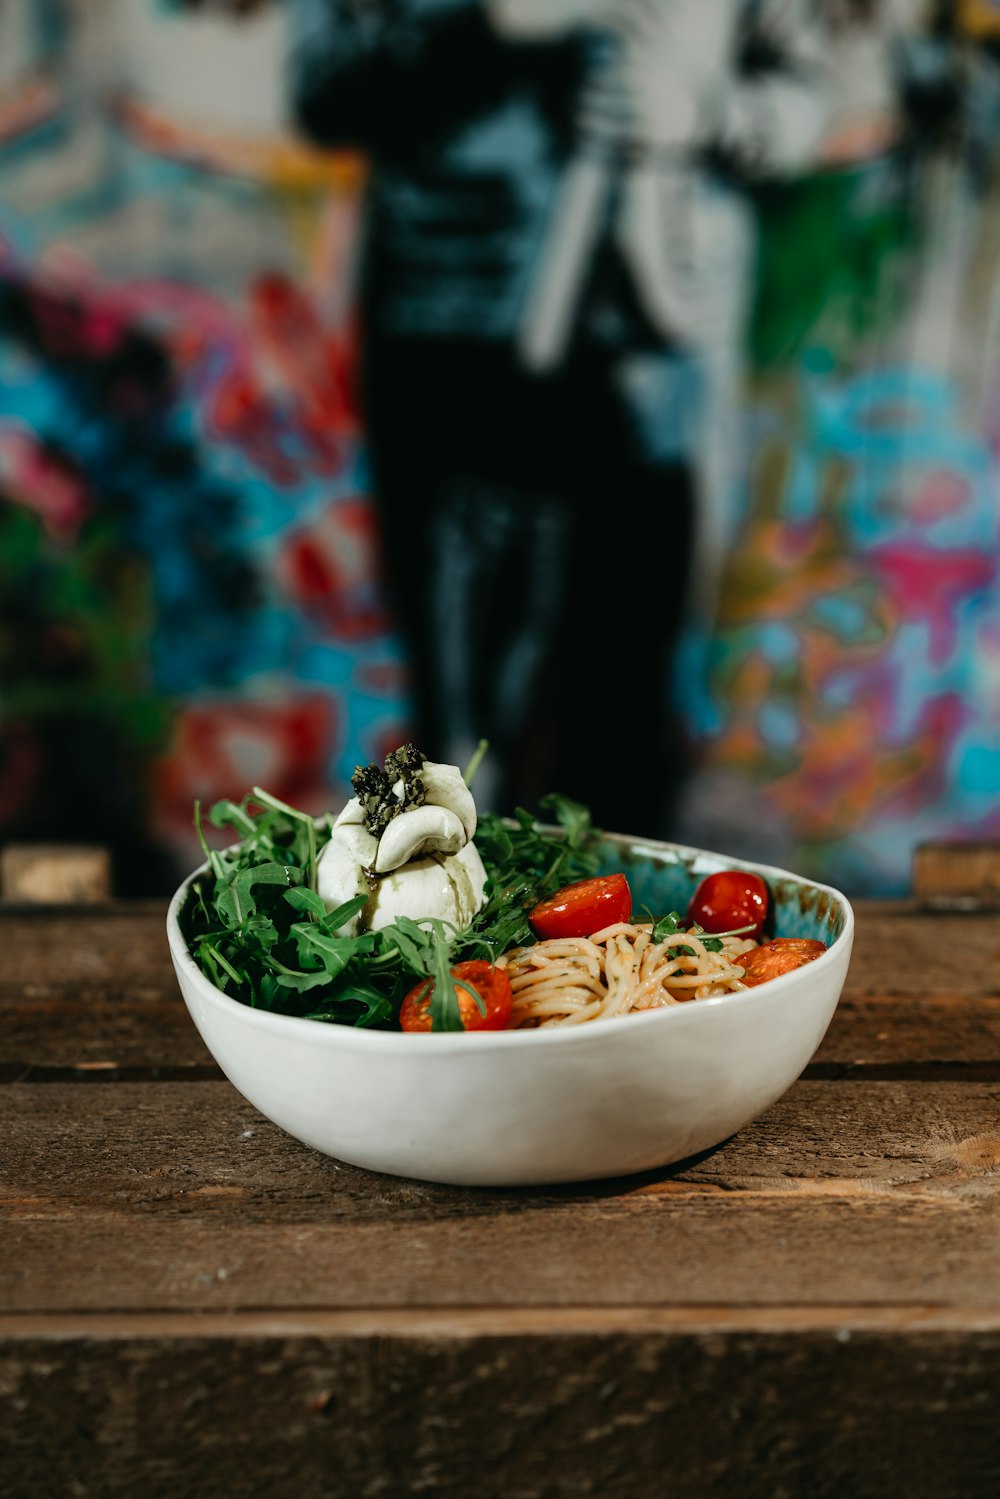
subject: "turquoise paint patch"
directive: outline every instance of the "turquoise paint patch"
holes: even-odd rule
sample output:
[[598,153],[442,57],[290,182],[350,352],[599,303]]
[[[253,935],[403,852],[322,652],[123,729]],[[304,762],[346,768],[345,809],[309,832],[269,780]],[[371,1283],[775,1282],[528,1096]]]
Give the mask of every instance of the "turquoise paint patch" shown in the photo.
[[796,631],[788,625],[768,621],[761,625],[758,634],[759,648],[767,660],[774,665],[793,664],[801,655],[801,641]]
[[962,790],[970,794],[994,797],[1000,794],[1000,747],[973,744],[966,747],[960,757],[958,765],[958,779]]
[[868,628],[869,613],[860,600],[844,593],[817,598],[812,605],[813,617],[828,628],[841,640],[850,641],[864,635]]
[[791,704],[772,699],[764,704],[758,716],[758,726],[763,739],[772,750],[791,750],[799,743],[802,730],[800,718]]

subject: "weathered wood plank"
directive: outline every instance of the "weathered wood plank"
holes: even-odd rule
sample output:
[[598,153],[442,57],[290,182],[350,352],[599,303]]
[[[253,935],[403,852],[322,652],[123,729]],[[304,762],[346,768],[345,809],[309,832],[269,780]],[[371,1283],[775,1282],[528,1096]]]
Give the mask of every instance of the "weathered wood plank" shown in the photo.
[[1000,996],[954,995],[949,994],[903,995],[888,993],[864,993],[849,985],[843,994],[830,1027],[806,1074],[812,1076],[894,1074],[904,1076],[918,1069],[933,1076],[932,1069],[940,1069],[956,1079],[971,1070],[983,1080],[1000,1079]]
[[73,1085],[4,1089],[0,1130],[6,1141],[0,1243],[0,1305],[25,1312],[117,1309],[505,1305],[853,1302],[1000,1304],[1000,1085],[803,1083],[720,1149],[673,1170],[589,1186],[517,1191],[466,1191],[374,1175],[333,1161],[291,1140],[262,1118],[226,1084],[94,1085],[86,1111]]
[[0,911],[0,938],[5,956],[0,988],[0,1077],[6,1080],[61,1070],[88,1072],[165,1072],[171,1076],[186,1068],[217,1076],[217,1071],[182,1003],[167,948],[162,903],[119,903],[99,913],[63,909]]
[[42,1314],[0,1313],[0,1343],[27,1339],[54,1344],[86,1338],[119,1343],[155,1338],[196,1342],[209,1339],[340,1337],[463,1338],[509,1336],[561,1336],[566,1334],[707,1333],[841,1333],[866,1332],[883,1335],[912,1332],[937,1335],[1000,1334],[1000,1305],[943,1306],[933,1303],[899,1305],[783,1303],[760,1306],[710,1305],[508,1306],[406,1307],[256,1311],[70,1313]]
[[15,1086],[0,1093],[0,1129],[5,1208],[16,1213],[21,1198],[40,1204],[26,1216],[44,1216],[47,1202],[55,1215],[115,1213],[126,1195],[133,1215],[188,1216],[199,1201],[239,1222],[269,1221],[277,1202],[299,1222],[348,1218],[475,1216],[561,1202],[584,1203],[661,1192],[809,1193],[870,1199],[880,1195],[969,1198],[1000,1193],[1000,1085],[801,1083],[720,1147],[670,1169],[602,1182],[541,1188],[460,1189],[374,1173],[336,1161],[292,1139],[225,1084],[93,1085],[83,1096],[71,1085]]
[[[995,1393],[1000,1377],[1000,1336],[995,1326],[981,1330],[857,1325],[848,1317],[812,1329],[697,1323],[553,1331],[498,1327],[473,1333],[443,1327],[355,1334],[322,1326],[171,1335],[167,1329],[111,1338],[79,1332],[56,1338],[29,1333],[7,1338],[0,1353],[0,1385],[7,1395],[0,1418],[0,1485],[19,1499],[75,1494],[85,1499],[173,1499],[294,1493],[298,1499],[368,1499],[432,1493],[446,1499],[559,1499],[582,1495],[631,1499],[678,1492],[686,1499],[774,1499],[778,1495],[864,1499],[905,1492],[912,1499],[992,1499],[1000,1479]],[[48,1440],[39,1440],[42,1411],[54,1417]]]
[[[63,1074],[133,1076],[214,1076],[218,1074],[180,999],[166,947],[161,907],[119,905],[98,915],[75,912],[0,914],[0,942],[4,943],[5,962],[0,991],[0,1079],[47,1078]],[[861,906],[855,953],[844,995],[812,1071],[821,1074],[897,1068],[950,1068],[957,1077],[965,1068],[986,1079],[1000,1075],[1000,924],[995,917],[956,915],[932,918],[908,905],[872,904]]]
[[947,1306],[995,1297],[1000,1215],[994,1203],[975,1209],[943,1206],[932,1216],[921,1203],[777,1197],[752,1203],[709,1202],[690,1195],[660,1198],[648,1212],[581,1211],[560,1206],[474,1221],[444,1217],[415,1228],[412,1222],[237,1224],[201,1216],[167,1222],[82,1219],[54,1234],[51,1220],[13,1223],[0,1236],[4,1261],[0,1283],[0,1303],[38,1313],[142,1310],[242,1311],[248,1308],[386,1306],[564,1306],[583,1304],[696,1305],[715,1299],[734,1305],[775,1305],[787,1300],[840,1303],[855,1298],[900,1305],[931,1299]]
[[118,988],[164,982],[171,974],[165,934],[166,905],[161,902],[120,902],[98,910],[67,907],[0,907],[0,932],[5,958],[3,978],[3,991],[27,984],[55,985],[104,984]]
[[110,901],[112,892],[112,864],[110,850],[100,845],[58,844],[21,844],[11,843],[0,849],[0,889],[4,902],[94,904]]
[[946,910],[987,910],[1000,911],[1000,842],[935,841],[918,845],[913,854],[913,889],[916,900],[931,909]]
[[46,986],[29,986],[19,995],[0,995],[0,1082],[73,1078],[79,1081],[114,1078],[155,1079],[161,1076],[179,1080],[186,1075],[218,1078],[222,1075],[189,1017],[171,974],[171,986],[116,993],[103,987],[80,985],[71,992]]

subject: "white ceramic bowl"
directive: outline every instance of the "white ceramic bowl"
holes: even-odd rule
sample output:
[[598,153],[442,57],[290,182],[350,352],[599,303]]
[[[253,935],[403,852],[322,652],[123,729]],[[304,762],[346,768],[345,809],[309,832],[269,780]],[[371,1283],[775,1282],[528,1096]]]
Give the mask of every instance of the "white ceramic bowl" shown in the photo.
[[575,1027],[492,1033],[391,1033],[357,1029],[250,1009],[217,989],[195,964],[177,922],[193,874],[175,893],[166,919],[170,950],[185,1003],[209,1050],[232,1083],[260,1112],[305,1143],[343,1161],[385,1173],[459,1185],[498,1186],[566,1182],[635,1173],[675,1162],[723,1141],[775,1102],[801,1073],[826,1033],[846,977],[855,927],[851,907],[840,892],[777,869],[683,847],[607,834],[603,851],[603,867],[627,871],[636,909],[682,910],[703,875],[722,868],[754,869],[771,887],[777,935],[822,937],[830,946],[817,960],[759,987],[720,997]]

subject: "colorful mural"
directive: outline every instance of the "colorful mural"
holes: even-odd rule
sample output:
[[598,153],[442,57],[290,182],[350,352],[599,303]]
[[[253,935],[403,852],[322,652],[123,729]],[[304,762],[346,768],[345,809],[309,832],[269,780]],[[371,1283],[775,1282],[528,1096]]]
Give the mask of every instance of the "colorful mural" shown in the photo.
[[[356,159],[313,152],[276,127],[278,79],[273,7],[257,7],[253,16],[185,13],[178,24],[214,27],[178,41],[227,48],[233,27],[261,26],[260,47],[243,35],[246,62],[268,68],[272,86],[255,94],[259,121],[229,118],[217,89],[209,120],[188,77],[180,101],[157,83],[155,50],[172,19],[156,5],[120,32],[111,7],[99,35],[69,31],[67,59],[22,47],[24,77],[48,76],[49,113],[40,120],[32,89],[19,90],[26,109],[0,155],[0,636],[2,640],[0,826],[5,837],[96,838],[114,845],[120,887],[139,893],[163,887],[196,853],[191,806],[264,782],[278,795],[317,809],[344,799],[355,763],[380,755],[405,732],[404,668],[381,597],[376,535],[353,391],[354,345],[349,266],[361,173]],[[120,39],[145,92],[95,82],[92,97],[57,105],[83,52]]]
[[[559,38],[540,28],[538,7],[502,0],[489,8],[517,55],[516,72],[474,0],[365,0],[0,0],[0,838],[98,839],[112,844],[122,893],[160,893],[196,855],[190,808],[261,782],[286,800],[314,809],[341,801],[356,762],[382,757],[414,720],[407,651],[389,615],[374,475],[388,473],[405,509],[417,455],[437,478],[450,429],[437,394],[473,364],[403,360],[391,340],[451,330],[518,343],[534,374],[510,380],[506,354],[477,388],[524,404],[540,369],[565,355],[552,266],[577,266],[584,333],[648,463],[644,530],[689,492],[697,509],[689,556],[671,558],[669,587],[691,580],[671,702],[685,774],[662,832],[740,856],[790,864],[858,893],[904,893],[915,843],[927,837],[1000,837],[999,259],[1000,9],[987,1],[840,0],[708,7],[695,0],[622,1],[622,15],[645,42],[614,100],[606,61],[583,94],[585,126],[571,124],[567,103],[596,41],[589,5],[565,0]],[[332,39],[383,36],[392,69],[412,70],[421,38],[474,48],[485,102],[460,88],[454,138],[442,148],[445,94],[426,120],[437,164],[339,95],[323,147],[291,124],[287,62],[296,12]],[[470,389],[458,449],[467,473],[445,476],[463,548],[491,543],[505,577],[519,535],[563,536],[563,494],[529,495],[503,419],[527,404],[486,413]],[[392,387],[398,450],[372,454],[359,394],[358,224],[372,201],[384,212],[381,350],[385,370],[440,369],[440,387]],[[496,232],[463,281],[448,258],[459,221],[444,207],[486,203]],[[501,721],[521,724],[533,651],[517,631]],[[535,622],[552,619],[563,544],[539,546]],[[513,252],[536,224],[550,236],[531,299]],[[627,99],[645,134],[612,187]],[[502,458],[487,484],[469,452],[480,431]],[[579,486],[599,467],[588,453],[550,474]],[[554,409],[571,439],[580,422],[569,381]],[[663,108],[656,57],[682,79]],[[610,426],[587,404],[589,442]],[[480,636],[452,628],[449,656]],[[377,54],[347,50],[344,76]],[[458,675],[483,685],[467,649]],[[607,770],[595,735],[592,776]],[[477,729],[450,703],[465,739]],[[585,256],[597,267],[587,304]]]
[[913,849],[922,840],[1000,836],[1000,511],[997,495],[997,256],[1000,69],[991,51],[971,47],[963,16],[981,33],[987,7],[966,7],[923,45],[915,115],[900,122],[891,147],[780,191],[764,205],[763,255],[753,329],[755,362],[747,388],[740,530],[729,559],[712,632],[690,646],[702,689],[687,716],[699,766],[689,788],[683,831],[686,837],[802,868],[860,894],[904,894],[909,887]]

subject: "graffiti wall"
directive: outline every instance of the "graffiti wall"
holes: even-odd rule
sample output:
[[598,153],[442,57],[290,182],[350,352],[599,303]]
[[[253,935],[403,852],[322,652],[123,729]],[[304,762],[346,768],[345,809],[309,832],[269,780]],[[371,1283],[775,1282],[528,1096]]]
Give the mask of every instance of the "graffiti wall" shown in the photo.
[[[738,535],[728,557],[713,629],[690,646],[701,689],[688,715],[700,765],[689,791],[683,829],[690,837],[802,867],[856,892],[902,894],[909,888],[913,848],[927,838],[992,839],[1000,832],[1000,598],[997,466],[997,273],[1000,9],[965,4],[931,25],[892,34],[895,87],[875,142],[853,139],[822,173],[779,188],[762,203],[760,266],[744,396]],[[871,47],[878,7],[854,42]]]
[[0,0],[0,205],[0,705],[0,826],[5,837],[94,838],[114,846],[122,889],[161,889],[193,856],[192,801],[241,793],[254,783],[316,811],[344,799],[353,768],[399,740],[406,714],[401,659],[382,604],[374,523],[353,391],[354,340],[350,265],[362,169],[355,158],[311,150],[287,129],[280,8],[124,4],[39,7],[34,0]]
[[191,806],[258,785],[315,810],[343,800],[352,770],[416,731],[439,757],[462,761],[480,735],[492,742],[479,793],[505,810],[554,786],[591,804],[601,822],[800,868],[860,894],[905,892],[914,844],[927,837],[1000,837],[1000,550],[997,543],[1000,8],[989,0],[626,0],[598,9],[582,0],[0,0],[0,836],[110,842],[123,893],[163,891],[195,855]]

